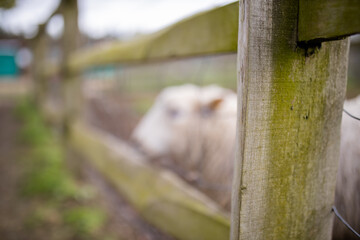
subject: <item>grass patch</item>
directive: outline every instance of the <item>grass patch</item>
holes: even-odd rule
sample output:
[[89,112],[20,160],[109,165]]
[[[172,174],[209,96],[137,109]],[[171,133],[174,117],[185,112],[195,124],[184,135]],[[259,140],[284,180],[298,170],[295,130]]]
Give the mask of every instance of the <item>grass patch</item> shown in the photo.
[[46,127],[37,110],[31,102],[22,101],[16,108],[16,114],[24,122],[19,138],[21,142],[31,147],[28,154],[24,159],[26,166],[25,180],[22,189],[24,194],[31,196],[41,196],[56,200],[63,200],[75,197],[77,190],[76,185],[69,173],[64,165],[64,158],[61,146],[53,137],[50,130]]
[[52,139],[49,130],[45,127],[39,114],[33,103],[31,101],[27,101],[25,98],[20,101],[15,109],[15,113],[17,117],[21,119],[24,123],[20,133],[19,138],[23,143],[33,145],[42,145],[50,143]]
[[105,216],[103,212],[98,209],[95,209],[87,207],[78,207],[66,211],[63,216],[64,222],[75,232],[84,237],[94,235],[99,232],[99,231],[104,224]]
[[65,157],[61,143],[54,138],[49,128],[46,127],[38,111],[31,102],[22,100],[18,105],[15,112],[18,117],[22,120],[23,126],[20,132],[19,137],[20,141],[27,147],[26,156],[23,157],[22,162],[24,169],[24,176],[21,185],[21,193],[26,197],[40,203],[38,207],[29,216],[24,224],[29,228],[36,229],[41,229],[45,228],[53,229],[54,235],[65,234],[67,239],[101,239],[109,234],[101,232],[106,220],[106,215],[101,209],[91,206],[93,201],[96,196],[95,191],[91,186],[87,185],[83,186],[75,180],[65,164]]

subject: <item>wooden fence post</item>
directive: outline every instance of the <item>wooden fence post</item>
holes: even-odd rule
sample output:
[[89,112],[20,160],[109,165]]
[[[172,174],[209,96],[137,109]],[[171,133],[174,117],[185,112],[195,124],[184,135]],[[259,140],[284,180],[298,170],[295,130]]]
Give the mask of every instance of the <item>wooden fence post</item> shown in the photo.
[[80,84],[79,79],[71,70],[69,66],[70,59],[73,52],[77,49],[79,40],[78,17],[78,7],[77,0],[64,0],[60,3],[62,4],[61,13],[63,14],[64,22],[64,29],[62,46],[63,54],[63,60],[61,70],[63,84],[64,116],[63,121],[65,133],[69,130],[70,125],[77,117],[80,110],[81,92],[81,88]]
[[297,46],[298,0],[240,0],[239,17],[238,62],[238,145],[234,176],[231,236],[231,240],[246,239],[330,239],[333,217],[331,210],[334,200],[336,173],[339,154],[340,126],[347,74],[347,61],[349,44],[348,39],[319,43],[301,48]]
[[47,99],[46,98],[48,94],[47,92],[48,88],[48,83],[47,74],[49,65],[47,62],[47,56],[49,39],[46,32],[46,28],[47,24],[51,18],[55,15],[59,13],[60,9],[60,3],[58,8],[50,15],[46,21],[38,26],[38,32],[35,38],[30,41],[32,47],[33,53],[33,59],[32,63],[33,67],[32,71],[33,85],[33,94],[34,94],[33,98],[42,112],[46,104]]
[[47,81],[44,75],[44,62],[46,58],[47,42],[47,36],[45,30],[47,24],[39,25],[39,29],[37,35],[32,42],[33,44],[34,59],[33,62],[33,77],[34,99],[36,103],[41,109],[43,104],[45,100],[46,95]]

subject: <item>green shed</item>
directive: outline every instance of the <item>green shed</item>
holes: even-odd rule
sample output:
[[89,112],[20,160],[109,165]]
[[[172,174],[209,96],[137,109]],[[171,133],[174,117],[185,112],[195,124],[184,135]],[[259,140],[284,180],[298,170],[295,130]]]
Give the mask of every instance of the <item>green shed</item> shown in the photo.
[[10,77],[15,77],[18,75],[19,71],[19,70],[16,64],[15,57],[15,51],[11,51],[7,50],[8,51],[0,50],[0,77],[5,77],[3,76]]

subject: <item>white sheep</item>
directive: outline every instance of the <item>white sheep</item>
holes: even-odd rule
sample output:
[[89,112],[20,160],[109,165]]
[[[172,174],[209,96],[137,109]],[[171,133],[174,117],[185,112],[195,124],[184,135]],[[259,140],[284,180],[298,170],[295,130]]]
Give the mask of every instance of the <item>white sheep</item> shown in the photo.
[[[133,133],[133,137],[146,152],[153,156],[172,156],[173,164],[182,169],[188,179],[192,177],[198,185],[223,206],[229,210],[231,191],[231,183],[233,172],[234,150],[235,142],[237,99],[236,94],[229,90],[224,89],[217,86],[199,87],[192,85],[184,85],[164,89],[158,97],[154,105],[142,120]],[[340,157],[335,202],[338,210],[349,223],[360,231],[360,121],[353,119],[344,113],[341,126],[341,142]],[[335,239],[351,239],[355,236],[337,220],[335,220],[333,234]],[[355,99],[345,102],[344,108],[356,116],[360,116],[360,96]]]
[[157,98],[153,106],[138,125],[133,134],[133,138],[146,153],[152,157],[165,156],[170,156],[174,165],[178,168],[178,172],[184,172],[187,179],[192,180],[201,188],[207,192],[215,199],[224,206],[229,207],[231,195],[231,180],[234,155],[237,99],[236,94],[230,90],[213,85],[205,87],[200,87],[190,84],[181,86],[169,87],[163,90]]
[[[335,198],[335,205],[342,216],[348,223],[358,231],[360,231],[360,121],[353,118],[344,113],[343,114],[341,128],[341,140],[340,153],[339,168],[337,178],[337,182]],[[333,239],[359,239],[349,230],[337,219],[334,220]],[[356,98],[351,100],[345,101],[344,109],[353,115],[359,117],[360,115],[360,95]]]

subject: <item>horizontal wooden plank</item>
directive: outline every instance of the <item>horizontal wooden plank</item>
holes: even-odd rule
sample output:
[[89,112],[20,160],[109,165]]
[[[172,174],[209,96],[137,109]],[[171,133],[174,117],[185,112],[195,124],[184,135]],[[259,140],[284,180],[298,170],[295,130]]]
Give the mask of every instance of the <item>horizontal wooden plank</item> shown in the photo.
[[215,203],[167,170],[154,169],[148,164],[142,156],[135,152],[124,143],[102,132],[100,132],[82,123],[78,123],[73,125],[71,133],[71,144],[92,163],[133,205],[149,222],[178,239],[199,240],[197,239],[216,240],[229,239],[230,224],[228,216],[221,212]]
[[74,54],[70,62],[70,68],[75,71],[83,69],[90,66],[121,62],[129,62],[178,57],[194,56],[199,55],[232,52],[236,52],[237,48],[238,22],[238,3],[236,2],[231,4],[201,13],[183,20],[158,32],[144,36],[132,41],[126,42],[117,42],[105,45],[101,45],[82,50]]
[[306,42],[316,40],[322,40],[320,41],[336,39],[358,33],[360,33],[360,0],[299,0],[298,38],[298,41],[304,41]]

